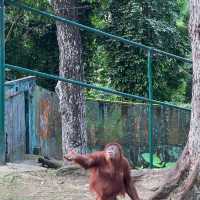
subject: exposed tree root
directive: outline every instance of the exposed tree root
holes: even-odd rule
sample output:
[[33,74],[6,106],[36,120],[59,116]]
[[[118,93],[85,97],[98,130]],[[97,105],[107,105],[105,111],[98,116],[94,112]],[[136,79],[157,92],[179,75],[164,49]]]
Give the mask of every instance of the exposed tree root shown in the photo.
[[200,161],[198,158],[194,164],[193,169],[191,169],[191,170],[187,177],[183,182],[179,189],[177,190],[179,191],[174,194],[176,195],[173,195],[173,199],[180,200],[184,199],[188,192],[190,191],[194,184],[199,172],[200,168]]
[[154,200],[166,199],[169,194],[177,187],[182,177],[184,177],[184,175],[186,172],[189,166],[188,167],[188,163],[186,163],[180,167],[179,168],[178,163],[175,169],[170,173],[165,182],[155,193],[155,194],[149,199]]
[[166,179],[164,183],[154,194],[150,199],[151,200],[156,200],[167,199],[167,198],[172,191],[180,184],[182,178],[183,178],[190,166],[190,160],[188,154],[188,153],[186,150],[188,148],[185,148],[185,151],[183,153],[181,157],[177,163],[175,168],[169,173],[167,178]]
[[[196,197],[193,197],[195,192],[199,192],[198,184],[198,180],[200,173],[200,158],[198,158],[194,161],[191,162],[189,153],[186,147],[177,163],[175,168],[166,170],[140,170],[137,172],[133,171],[132,176],[133,180],[135,180],[136,187],[139,193],[141,199],[150,200],[185,200],[183,199],[189,200],[196,199]],[[193,188],[198,188],[194,191]]]

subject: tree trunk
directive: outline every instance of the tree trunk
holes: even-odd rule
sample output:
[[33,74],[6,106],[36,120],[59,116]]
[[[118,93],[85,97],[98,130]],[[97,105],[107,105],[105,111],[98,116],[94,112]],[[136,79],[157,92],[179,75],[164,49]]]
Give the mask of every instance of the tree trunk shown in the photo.
[[[85,100],[82,88],[71,84],[67,84],[59,81],[57,84],[56,89],[60,102],[60,109],[62,121],[62,143],[63,155],[71,148],[73,148],[80,153],[84,153],[86,150],[87,136],[86,138],[85,115]],[[83,66],[81,62],[82,50],[81,38],[79,28],[59,22],[57,22],[57,37],[59,48],[60,57],[59,72],[60,76],[77,80],[83,80],[84,71]],[[55,13],[60,16],[70,19],[77,20],[78,18],[75,7],[77,7],[77,0],[52,0],[52,3]]]
[[192,108],[191,119],[189,136],[188,141],[189,150],[192,163],[194,163],[200,156],[200,1],[198,0],[190,0],[190,23],[189,28],[191,39],[192,52],[193,68],[193,79],[192,100]]

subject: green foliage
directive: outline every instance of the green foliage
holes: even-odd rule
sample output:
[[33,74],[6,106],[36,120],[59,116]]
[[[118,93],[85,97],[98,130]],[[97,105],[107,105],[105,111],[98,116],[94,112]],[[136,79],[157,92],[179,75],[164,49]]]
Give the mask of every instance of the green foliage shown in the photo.
[[189,2],[186,0],[179,0],[177,1],[180,9],[180,15],[178,20],[177,21],[177,26],[178,28],[183,30],[183,31],[187,32],[187,25],[189,18]]
[[[179,26],[181,18],[185,26],[187,22],[186,14],[188,10],[186,0],[181,0],[178,2],[170,0],[164,1],[143,1],[139,0],[123,1],[118,0],[112,1],[106,1],[101,2],[97,1],[89,2],[92,9],[88,18],[91,26],[102,29],[106,31],[147,45],[156,47],[165,51],[179,55],[184,57],[190,54],[189,40],[187,31]],[[108,39],[106,42],[97,37],[89,35],[85,39],[90,42],[86,48],[84,48],[87,52],[85,55],[86,71],[86,79],[90,82],[97,83],[101,86],[108,86],[121,91],[140,95],[147,96],[147,89],[148,85],[147,78],[147,53],[133,47]],[[154,99],[185,102],[190,100],[189,94],[191,87],[187,87],[190,82],[190,70],[186,69],[187,74],[181,69],[186,67],[183,62],[178,62],[177,60],[164,57],[157,55],[153,55],[153,79]],[[89,91],[88,96],[96,96],[108,99],[113,97],[104,96],[97,92]],[[88,52],[89,48],[93,50]],[[99,71],[104,73],[98,74]]]
[[[182,38],[181,32],[177,29],[176,24],[178,17],[179,9],[177,3],[171,0],[163,1],[139,1],[114,1],[109,9],[111,16],[107,30],[112,33],[141,43],[161,49],[168,52],[183,56],[187,55],[189,50],[188,45]],[[115,88],[119,90],[144,96],[147,96],[147,57],[145,53],[138,49],[109,40],[107,47],[110,57],[109,70],[111,83]],[[175,91],[179,90],[185,86],[184,79],[186,78],[184,73],[180,72],[180,68],[183,67],[183,63],[177,61],[169,58],[153,55],[153,80],[154,98],[162,100],[171,100]]]
[[[23,66],[40,71],[53,74],[58,74],[58,66],[59,60],[58,47],[56,37],[56,29],[55,22],[49,19],[42,17],[38,15],[34,15],[29,12],[23,11],[13,7],[9,7],[5,10],[7,11],[6,16],[7,16],[6,23],[6,63]],[[39,8],[43,10],[52,10],[47,0],[36,0],[38,1],[27,0],[25,3]],[[39,80],[39,84],[49,89],[53,89],[55,85],[54,81]],[[15,73],[16,78],[22,77],[22,74]]]

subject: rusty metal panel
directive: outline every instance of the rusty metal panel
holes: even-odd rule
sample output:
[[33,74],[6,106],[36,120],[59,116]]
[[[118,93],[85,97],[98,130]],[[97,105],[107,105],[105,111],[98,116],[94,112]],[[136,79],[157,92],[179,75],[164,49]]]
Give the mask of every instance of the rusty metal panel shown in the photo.
[[6,116],[5,117],[5,129],[6,133],[7,149],[6,148],[7,152],[6,158],[7,156],[7,161],[11,162],[19,160],[21,160],[24,158],[25,148],[25,136],[26,132],[25,117],[25,102],[24,93],[21,93],[11,98],[7,99],[5,107]]
[[56,158],[61,158],[62,160],[62,137],[60,113],[58,112],[59,108],[58,99],[55,93],[49,91],[38,87],[36,90],[36,95],[35,93],[36,101],[36,126],[36,130],[39,146],[41,150],[41,154],[44,155]]

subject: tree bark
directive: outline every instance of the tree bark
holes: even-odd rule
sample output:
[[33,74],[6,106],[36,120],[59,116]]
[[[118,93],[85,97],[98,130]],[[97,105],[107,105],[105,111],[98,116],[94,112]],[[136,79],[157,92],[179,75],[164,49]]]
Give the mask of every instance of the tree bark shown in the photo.
[[190,0],[190,23],[189,28],[191,39],[192,52],[193,68],[193,79],[192,100],[192,108],[191,119],[189,136],[188,141],[189,150],[192,163],[194,163],[198,158],[199,160],[200,152],[200,1],[198,0]]
[[[67,84],[59,81],[57,84],[56,89],[60,102],[60,109],[62,121],[62,149],[64,155],[72,147],[80,153],[84,153],[86,150],[87,137],[86,137],[85,114],[85,100],[82,88],[71,84]],[[83,66],[81,62],[82,52],[82,46],[80,33],[78,28],[76,27],[59,22],[57,22],[57,37],[59,48],[59,58],[60,62],[59,67],[59,73],[61,77],[64,77],[82,81],[84,78],[84,71]],[[78,20],[77,12],[75,8],[78,3],[76,0],[52,0],[52,4],[56,15],[58,15],[67,18],[67,19]]]

